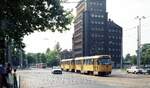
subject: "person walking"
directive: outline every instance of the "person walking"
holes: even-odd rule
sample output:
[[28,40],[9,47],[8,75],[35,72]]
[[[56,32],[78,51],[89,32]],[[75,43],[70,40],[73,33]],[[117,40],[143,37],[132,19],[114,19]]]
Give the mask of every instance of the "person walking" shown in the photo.
[[3,86],[3,75],[2,77],[3,69],[1,64],[0,66],[0,88],[4,87]]
[[17,77],[16,73],[16,69],[14,69],[13,78],[14,76],[14,86],[13,84],[14,88],[18,88]]
[[5,76],[5,71],[4,66],[0,64],[0,88],[2,88],[6,87],[7,84]]
[[14,80],[12,72],[12,69],[11,64],[8,63],[6,69],[6,76],[7,84],[7,88],[13,88]]

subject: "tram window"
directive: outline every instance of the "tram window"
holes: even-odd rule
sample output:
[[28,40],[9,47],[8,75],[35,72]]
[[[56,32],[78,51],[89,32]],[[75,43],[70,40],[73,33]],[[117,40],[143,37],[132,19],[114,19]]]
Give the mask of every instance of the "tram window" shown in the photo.
[[76,64],[78,64],[78,61],[76,61]]
[[89,65],[91,65],[91,59],[89,59]]
[[80,61],[78,59],[78,64],[80,64]]
[[72,64],[74,64],[72,60],[71,63]]
[[80,65],[78,64],[81,64],[81,62],[82,61],[78,60],[77,59],[76,64]]
[[88,65],[92,64],[92,60],[91,59],[87,59],[86,61],[85,59],[85,64]]
[[90,64],[90,60],[88,60],[88,66]]
[[83,64],[86,64],[86,60],[83,60]]
[[76,60],[75,63],[76,64],[78,64]]
[[86,65],[88,65],[88,60],[85,60]]
[[111,64],[111,60],[109,59],[102,59],[97,61],[99,65],[100,64]]

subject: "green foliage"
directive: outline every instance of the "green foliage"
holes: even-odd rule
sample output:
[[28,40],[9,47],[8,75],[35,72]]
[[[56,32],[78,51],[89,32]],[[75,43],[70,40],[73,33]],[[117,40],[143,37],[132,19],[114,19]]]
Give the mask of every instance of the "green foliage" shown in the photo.
[[59,65],[60,56],[61,48],[59,42],[56,42],[58,43],[54,46],[54,50],[50,50],[49,47],[46,51],[46,55],[45,53],[47,60],[48,67],[49,66],[51,66],[49,67]]
[[27,59],[29,64],[35,64],[36,62],[36,54],[32,53],[28,53],[27,55],[26,53],[26,59]]
[[59,60],[60,60],[59,56],[61,48],[60,47],[59,43],[57,43],[54,48],[54,50],[50,50],[49,47],[46,51],[46,53],[30,53],[26,54],[26,58],[27,58],[29,64],[43,63],[47,63],[48,66],[54,66],[59,65]]
[[43,53],[30,53],[26,54],[26,59],[27,59],[29,64],[43,63],[47,63],[47,59],[45,54]]
[[124,62],[132,65],[136,65],[136,57],[137,59],[136,55],[132,55],[132,56],[129,54],[127,54],[124,61],[126,61]]
[[130,57],[131,59],[131,63],[132,65],[136,65],[137,62],[136,59],[137,58],[136,55],[134,55]]
[[62,49],[61,50],[59,42],[57,42],[54,48],[54,50],[58,53],[60,53]]
[[41,55],[41,62],[43,63],[47,63],[47,59],[45,54],[43,52]]
[[142,48],[142,64],[147,65],[145,64],[150,64],[150,44],[144,44]]
[[127,54],[125,58],[125,61],[130,61],[131,59],[131,55],[129,54]]
[[[142,48],[141,56],[142,54],[141,61],[142,66],[143,65],[150,64],[150,44],[144,44]],[[136,60],[137,58],[135,55],[131,56],[129,55],[131,54],[127,54],[127,57],[126,55],[125,61],[128,60],[132,63],[130,64],[134,64],[134,66],[137,62]]]
[[46,53],[47,60],[48,66],[51,66],[58,65],[59,61],[58,56],[58,52],[55,50],[51,51],[50,51]]
[[[70,25],[73,17],[71,13],[71,11],[65,11],[63,7],[60,4],[60,0],[0,0],[0,37],[1,39],[5,39],[5,41],[13,40],[16,48],[21,48],[21,49],[25,47],[25,44],[23,43],[22,42],[24,36],[32,33],[35,31],[43,31],[50,30],[53,32],[57,31],[62,32],[66,30],[69,30],[68,25]],[[4,61],[0,62],[0,63],[4,63],[5,59],[4,55],[4,51],[3,51],[0,56],[2,56],[2,60]],[[3,49],[6,47],[2,47]],[[5,44],[5,42],[2,43]]]
[[67,25],[68,25],[71,23],[72,19],[73,16],[72,16],[70,11],[65,11],[61,5],[60,4],[60,0],[0,0],[0,30],[0,36],[3,37],[7,37],[13,39],[14,39],[15,43],[19,45],[20,47],[22,44],[22,42],[24,35],[27,35],[34,32],[35,31],[47,31],[45,30],[57,31],[62,32],[69,29]]

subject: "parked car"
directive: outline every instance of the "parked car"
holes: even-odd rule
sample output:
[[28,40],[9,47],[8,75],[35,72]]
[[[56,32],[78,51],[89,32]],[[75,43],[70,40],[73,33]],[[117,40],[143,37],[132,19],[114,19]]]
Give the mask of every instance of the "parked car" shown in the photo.
[[150,66],[144,66],[142,72],[144,74],[150,74]]
[[131,67],[127,69],[127,73],[132,73],[137,74],[138,73],[142,73],[142,68],[140,68],[137,66],[131,66]]
[[53,66],[52,69],[52,74],[62,74],[62,70],[61,67],[57,66]]

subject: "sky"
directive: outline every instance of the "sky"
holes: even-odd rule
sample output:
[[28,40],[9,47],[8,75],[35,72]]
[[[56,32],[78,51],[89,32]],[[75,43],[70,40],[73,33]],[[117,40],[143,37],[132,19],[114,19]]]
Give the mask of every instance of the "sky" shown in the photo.
[[[123,28],[123,56],[124,56],[129,53],[132,55],[136,55],[135,51],[137,48],[137,31],[138,19],[136,19],[137,16],[141,16],[139,17],[145,16],[146,18],[147,19],[142,19],[142,23],[141,40],[141,44],[150,43],[150,4],[150,0],[107,0],[107,6],[108,18],[112,19],[112,20]],[[36,32],[28,36],[25,36],[24,40],[23,41],[26,45],[25,51],[28,52],[36,53],[41,52],[45,52],[47,48],[53,49],[53,48],[57,42],[59,42],[62,49],[72,49],[72,43],[73,29],[74,31],[73,23],[70,27],[70,31],[66,31],[63,33],[59,33],[57,32],[53,33],[49,31],[45,32]],[[75,17],[75,9],[76,3],[64,4],[65,9],[72,9],[74,10],[73,13]],[[79,1],[77,0],[70,0],[71,2],[74,1]]]

